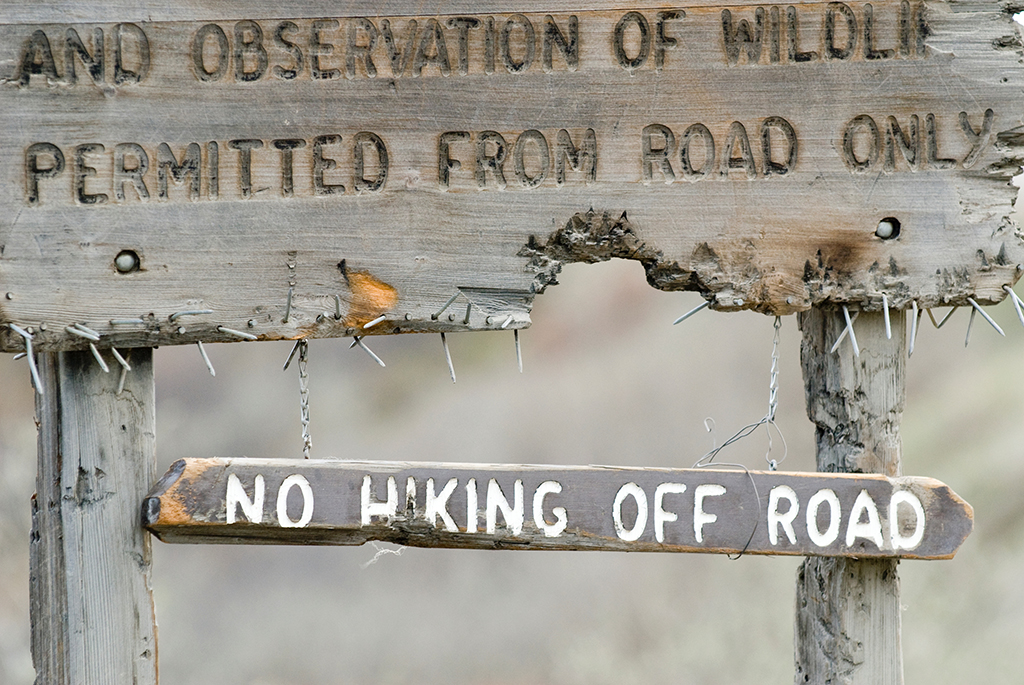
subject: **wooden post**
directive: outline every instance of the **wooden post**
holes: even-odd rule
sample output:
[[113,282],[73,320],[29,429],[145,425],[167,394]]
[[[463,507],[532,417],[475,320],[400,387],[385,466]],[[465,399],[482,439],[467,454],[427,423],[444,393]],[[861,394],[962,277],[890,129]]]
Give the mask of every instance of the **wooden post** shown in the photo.
[[[892,340],[886,338],[883,313],[863,312],[854,324],[861,355],[855,358],[850,340],[844,341],[836,354],[829,351],[847,324],[841,310],[815,308],[799,316],[803,336],[801,355],[809,417],[816,426],[817,464],[818,471],[900,474],[901,443],[899,426],[905,399],[905,312],[891,311]],[[806,559],[798,572],[795,635],[796,683],[838,683],[884,685],[903,683],[900,631],[899,585],[896,560],[861,560],[823,557]]]
[[39,371],[45,394],[37,394],[38,456],[37,492],[32,501],[33,525],[30,558],[30,588],[33,656],[37,685],[80,685],[110,683],[153,685],[157,682],[156,628],[150,580],[151,555],[150,538],[141,527],[139,504],[155,477],[155,398],[151,349],[132,349],[129,360],[132,367],[121,393],[117,394],[119,368],[108,355],[111,372],[106,374],[88,351],[39,354]]

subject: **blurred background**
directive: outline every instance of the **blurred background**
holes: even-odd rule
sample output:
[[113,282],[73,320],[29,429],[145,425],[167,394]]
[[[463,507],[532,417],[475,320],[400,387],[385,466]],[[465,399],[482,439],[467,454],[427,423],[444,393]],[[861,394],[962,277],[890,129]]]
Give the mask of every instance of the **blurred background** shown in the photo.
[[[800,559],[701,555],[393,549],[373,563],[374,547],[329,548],[166,545],[154,540],[154,588],[159,626],[161,681],[167,685],[499,684],[791,683],[795,574]],[[536,299],[532,328],[521,333],[525,372],[518,374],[511,332],[448,336],[459,383],[451,384],[438,335],[370,338],[367,344],[389,364],[384,370],[346,340],[312,340],[309,357],[312,457],[685,467],[767,410],[773,319],[757,314],[703,312],[676,327],[670,322],[702,300],[695,294],[658,292],[646,284],[640,264],[617,262],[566,267],[559,285]],[[1024,333],[1009,301],[989,310],[1008,333],[1004,339],[978,317],[968,349],[963,346],[969,312],[961,310],[939,331],[924,320],[908,370],[908,396],[903,425],[903,473],[942,479],[975,507],[976,528],[953,561],[902,562],[903,645],[907,683],[1019,683],[1024,614]],[[157,350],[157,447],[161,471],[179,457],[234,456],[301,458],[297,370],[281,371],[291,343],[207,345],[217,376],[211,378],[194,346]],[[0,684],[27,685],[34,680],[29,648],[28,574],[29,499],[34,489],[35,449],[33,398],[26,362],[0,355]],[[781,328],[779,425],[789,445],[786,470],[813,470],[813,429],[805,413],[796,318],[786,317]],[[722,453],[719,459],[764,469],[767,442],[763,430]],[[771,456],[782,459],[779,440]]]

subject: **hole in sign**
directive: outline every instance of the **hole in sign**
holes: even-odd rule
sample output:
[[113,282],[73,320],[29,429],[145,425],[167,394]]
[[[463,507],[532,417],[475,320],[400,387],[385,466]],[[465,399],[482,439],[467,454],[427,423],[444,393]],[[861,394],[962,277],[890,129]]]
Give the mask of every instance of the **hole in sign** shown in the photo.
[[116,270],[120,273],[125,274],[132,273],[139,270],[140,264],[140,260],[138,255],[135,251],[129,250],[122,250],[115,258],[114,263]]
[[875,233],[876,236],[884,240],[894,239],[899,237],[901,225],[898,219],[891,217],[886,217],[879,221]]

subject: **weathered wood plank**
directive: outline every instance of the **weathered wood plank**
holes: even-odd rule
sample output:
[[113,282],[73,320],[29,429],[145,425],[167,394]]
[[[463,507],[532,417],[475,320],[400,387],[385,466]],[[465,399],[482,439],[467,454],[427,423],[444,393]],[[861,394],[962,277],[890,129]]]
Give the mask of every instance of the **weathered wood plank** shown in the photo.
[[[87,0],[64,1],[60,5],[66,16],[60,17],[77,22],[135,22],[244,20],[256,16],[283,16],[306,19],[315,19],[327,16],[347,17],[372,15],[379,16],[418,16],[479,14],[484,12],[507,15],[523,11],[522,0],[487,0],[486,4],[469,0],[421,0],[413,4],[407,0],[375,0],[370,12],[364,0],[334,0],[328,8],[303,0],[218,0],[214,2],[199,0],[184,0],[174,3],[167,3],[160,0],[113,0],[102,2]],[[54,23],[55,5],[43,6],[31,0],[7,0],[5,9],[11,20],[26,23]],[[579,11],[581,4],[578,0],[546,0],[532,3],[527,9],[532,12],[551,13]],[[637,4],[614,0],[591,0],[586,3],[587,9],[598,11],[627,11]],[[682,7],[731,7],[751,4],[740,0],[688,0]],[[821,0],[766,0],[761,6],[779,5],[796,6],[815,3]],[[964,5],[980,0],[958,0],[953,4]]]
[[[816,309],[799,316],[803,337],[801,356],[807,394],[808,416],[816,426],[818,470],[828,472],[881,473],[891,477],[899,477],[901,451],[900,424],[905,398],[905,312],[893,312],[893,338],[887,339],[881,313],[862,314],[854,324],[861,353],[856,357],[848,348],[832,354],[829,348],[846,325],[843,313],[834,310]],[[796,668],[795,683],[849,683],[853,685],[900,685],[903,681],[899,584],[896,559],[808,558],[798,572],[795,628]]]
[[[720,470],[367,462],[238,458],[179,460],[154,487],[142,508],[149,530],[166,542],[306,544],[362,544],[372,539],[426,547],[741,553],[802,555],[895,556],[906,558],[950,558],[973,527],[973,510],[945,485],[930,479]],[[894,501],[899,521],[894,531],[891,522]]]
[[35,395],[39,430],[39,464],[36,495],[32,499],[33,528],[30,549],[30,588],[33,660],[39,685],[76,685],[88,683],[127,683],[153,685],[157,682],[156,625],[150,582],[151,549],[149,536],[140,525],[137,501],[155,476],[154,435],[155,401],[151,350],[137,348],[129,357],[133,369],[118,395],[116,374],[104,374],[89,352],[62,352],[39,355],[39,371],[45,393]]
[[[0,320],[35,329],[37,350],[83,349],[90,341],[65,330],[78,322],[101,334],[100,347],[242,340],[234,331],[266,339],[525,327],[533,299],[567,262],[627,258],[641,260],[652,285],[667,290],[700,290],[716,309],[790,313],[825,302],[848,302],[877,311],[885,294],[892,307],[1001,301],[1024,261],[1024,237],[1009,217],[1020,156],[1024,77],[1009,3],[938,2],[693,3],[675,12],[654,3],[599,3],[584,11],[557,0],[522,15],[511,2],[422,4],[396,0],[367,9],[352,2],[323,7],[297,3],[180,3],[145,16],[119,5],[70,4],[68,17],[27,3],[14,3],[0,28],[0,208]],[[22,338],[0,326],[0,350],[21,350]],[[884,240],[874,233],[884,218],[899,222],[898,235]]]

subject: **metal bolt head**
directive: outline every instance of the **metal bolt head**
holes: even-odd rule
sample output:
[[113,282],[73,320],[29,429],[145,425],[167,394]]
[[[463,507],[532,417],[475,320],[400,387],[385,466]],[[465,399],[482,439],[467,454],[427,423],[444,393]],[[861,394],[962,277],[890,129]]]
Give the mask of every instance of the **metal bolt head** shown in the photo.
[[134,251],[128,250],[122,250],[116,257],[114,261],[115,267],[119,273],[127,274],[138,270],[139,266],[139,260],[138,256]]
[[7,292],[5,296],[7,300],[12,300],[14,299],[14,295],[13,292]]
[[890,217],[881,219],[876,228],[875,235],[881,239],[886,240],[897,237],[900,231],[900,223],[897,219]]

